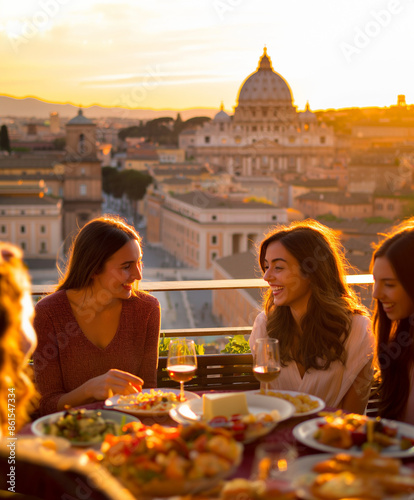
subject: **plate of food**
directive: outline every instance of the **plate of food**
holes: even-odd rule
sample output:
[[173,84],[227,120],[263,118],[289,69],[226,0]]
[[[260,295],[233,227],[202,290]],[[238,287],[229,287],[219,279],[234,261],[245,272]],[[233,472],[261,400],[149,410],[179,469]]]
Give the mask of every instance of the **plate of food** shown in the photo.
[[111,434],[118,435],[122,433],[122,429],[124,425],[132,421],[139,422],[136,417],[116,411],[104,410],[71,409],[59,412],[44,416],[34,421],[31,426],[32,432],[37,436],[55,436],[65,438],[74,446],[91,446],[102,442],[104,438],[107,434]]
[[371,449],[366,449],[362,455],[358,456],[342,453],[334,455],[330,454],[321,454],[303,457],[293,462],[286,472],[279,473],[282,478],[289,481],[296,490],[297,497],[306,500],[317,500],[321,499],[338,500],[343,498],[376,499],[389,499],[408,500],[414,490],[414,475],[411,469],[403,466],[401,461],[397,458],[382,456],[378,451]]
[[[114,476],[132,493],[138,497],[170,497],[176,495],[194,494],[211,489],[226,477],[234,473],[241,461],[243,453],[243,446],[234,440],[231,434],[221,429],[215,429],[198,422],[187,426],[167,427],[156,424],[149,426],[139,423],[132,423],[125,426],[126,433],[121,436],[107,436],[102,444],[100,452],[94,453],[96,461],[106,468]],[[89,458],[93,460],[93,455],[89,453]]]
[[[139,393],[128,395],[115,395],[105,401],[105,408],[110,408],[120,410],[127,413],[138,416],[157,416],[168,415],[169,411],[182,402],[179,397],[180,393],[179,389],[170,388],[144,389]],[[184,391],[185,401],[201,398],[197,394],[188,391]]]
[[382,455],[390,457],[401,458],[414,456],[414,426],[386,419],[370,418],[364,415],[354,414],[345,414],[341,412],[328,413],[321,417],[312,419],[299,424],[293,429],[293,435],[300,442],[312,448],[322,451],[336,453],[341,450],[360,456],[365,448],[370,447],[381,451]]
[[195,422],[205,422],[212,426],[224,428],[231,432],[235,439],[244,443],[250,442],[269,433],[278,423],[291,417],[295,411],[294,406],[286,401],[248,392],[238,392],[236,393],[222,393],[204,394],[202,399],[193,400],[180,404],[170,412],[170,416],[179,423],[184,424]]
[[[316,396],[301,392],[282,390],[268,390],[266,395],[286,400],[294,405],[296,410],[293,417],[301,417],[310,415],[318,412],[324,409],[326,405],[324,401]],[[251,391],[252,393],[265,395],[263,391]]]

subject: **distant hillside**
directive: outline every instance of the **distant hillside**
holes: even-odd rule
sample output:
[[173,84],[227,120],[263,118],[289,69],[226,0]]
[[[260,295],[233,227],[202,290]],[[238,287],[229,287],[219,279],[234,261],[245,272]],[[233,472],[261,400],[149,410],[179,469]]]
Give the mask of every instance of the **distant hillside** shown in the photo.
[[[58,112],[61,118],[71,118],[77,114],[78,107],[70,104],[58,104],[47,102],[32,98],[17,99],[5,96],[0,96],[0,117],[32,117],[40,119],[48,119],[51,112]],[[166,116],[170,116],[175,119],[179,111],[183,120],[186,120],[196,116],[206,116],[213,117],[220,109],[198,109],[176,110],[167,109],[163,110],[141,109],[111,108],[107,108],[99,106],[84,107],[87,118],[100,118],[111,117],[137,119],[153,119]]]

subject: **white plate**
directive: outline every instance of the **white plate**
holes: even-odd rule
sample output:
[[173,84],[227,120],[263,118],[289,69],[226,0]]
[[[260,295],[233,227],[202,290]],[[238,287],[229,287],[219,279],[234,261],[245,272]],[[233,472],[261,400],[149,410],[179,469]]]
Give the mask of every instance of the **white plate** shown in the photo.
[[[46,437],[50,436],[44,432],[44,425],[47,423],[51,423],[55,422],[67,412],[64,411],[59,412],[44,416],[34,421],[31,426],[32,433],[37,436]],[[102,417],[107,420],[112,420],[120,425],[135,421],[136,422],[140,422],[139,418],[118,411],[106,410],[87,410],[90,411],[95,411],[101,413]],[[100,442],[97,441],[88,441],[90,442],[69,440],[72,446],[93,446]]]
[[[282,390],[271,389],[267,392],[275,392],[284,394],[288,394],[294,397],[306,395],[313,401],[318,402],[318,406],[313,409],[306,412],[295,412],[292,417],[299,417],[308,416],[323,410],[326,406],[325,402],[321,399],[313,395],[301,392]],[[255,390],[256,391],[247,391],[252,394],[265,395],[259,391]],[[267,397],[275,397],[277,396],[267,395]],[[278,399],[283,399],[282,397]]]
[[[342,449],[320,443],[313,437],[318,428],[318,424],[325,422],[325,418],[321,417],[305,421],[294,427],[293,434],[296,439],[302,443],[312,448],[322,451],[333,453],[337,453],[342,452],[354,455],[362,455],[361,447],[353,446],[348,449]],[[381,455],[398,458],[405,458],[414,456],[414,446],[407,450],[402,450],[396,445],[394,446],[386,447],[381,450]],[[397,426],[398,432],[397,437],[402,435],[414,440],[414,426],[386,419],[382,419],[384,424],[391,423],[395,426]]]
[[[108,409],[117,409],[132,415],[141,416],[159,416],[168,415],[169,410],[158,411],[129,408],[133,405],[118,404],[120,395],[115,395],[110,398],[106,399],[104,406]],[[143,389],[141,393],[150,393],[151,390],[167,392],[171,392],[175,394],[179,394],[181,390],[173,388],[155,388],[153,389]],[[184,394],[187,400],[200,399],[200,396],[192,392],[188,391],[184,391]],[[128,405],[128,408],[124,407]]]
[[[294,414],[295,408],[292,404],[284,400],[277,398],[270,398],[264,395],[256,394],[245,392],[249,413],[256,415],[263,413],[267,413],[273,410],[278,410],[280,415],[278,422],[289,419]],[[203,402],[201,398],[198,399],[192,400],[187,403],[182,403],[176,407],[177,413],[188,422],[203,421]]]
[[[318,473],[313,472],[313,467],[320,462],[331,459],[334,455],[330,454],[315,454],[317,455],[305,456],[300,458],[293,462],[286,471],[279,473],[281,479],[289,481],[296,490],[297,497],[304,500],[318,500],[309,492],[309,487]],[[409,467],[401,467],[399,472],[403,475],[411,475],[412,471]],[[388,499],[409,500],[410,496],[408,494],[403,496],[397,496],[387,497],[384,500]]]

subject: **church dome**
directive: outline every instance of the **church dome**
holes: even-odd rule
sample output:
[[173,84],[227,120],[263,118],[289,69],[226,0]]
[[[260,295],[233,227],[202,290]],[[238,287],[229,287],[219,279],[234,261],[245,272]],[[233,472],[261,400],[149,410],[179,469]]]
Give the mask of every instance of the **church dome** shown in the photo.
[[292,104],[293,99],[291,90],[288,84],[283,77],[274,71],[272,65],[271,61],[267,54],[267,50],[265,46],[264,52],[259,62],[257,70],[246,78],[239,91],[238,100],[238,104],[249,101],[283,101],[287,104]]

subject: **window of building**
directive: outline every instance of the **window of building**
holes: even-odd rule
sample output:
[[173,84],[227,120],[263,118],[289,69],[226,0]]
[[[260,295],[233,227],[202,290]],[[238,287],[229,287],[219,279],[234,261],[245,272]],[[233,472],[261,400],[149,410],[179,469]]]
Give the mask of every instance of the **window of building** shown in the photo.
[[294,143],[295,141],[295,137],[291,136],[289,138],[289,143]]
[[46,233],[46,227],[45,225],[41,225],[40,230],[41,233]]
[[217,220],[217,216],[216,215],[212,215],[212,220]]
[[219,127],[220,131],[224,131],[224,124],[222,123],[220,123]]
[[211,260],[214,261],[217,257],[217,252],[212,252],[211,256]]
[[84,176],[85,174],[86,173],[85,168],[81,168],[81,175]]
[[387,210],[394,210],[394,205],[393,203],[389,203],[387,206]]
[[23,251],[27,250],[26,249],[26,242],[20,242],[20,246]]
[[215,245],[216,243],[217,245],[217,237],[216,235],[212,235],[211,239],[211,243]]
[[236,136],[235,138],[235,142],[236,144],[240,144],[241,142],[241,138],[240,136]]
[[273,215],[272,218],[272,220],[277,220],[277,216],[275,215]]
[[383,210],[383,204],[381,203],[377,203],[376,205],[376,209],[379,210]]
[[205,143],[210,143],[210,136],[205,136],[204,141],[205,139]]
[[40,246],[40,253],[46,253],[47,251],[47,246],[45,241],[41,241]]
[[80,187],[79,192],[81,196],[86,196],[87,194],[87,185],[85,184],[81,184]]
[[21,234],[25,234],[26,232],[26,227],[25,225],[21,225],[20,228],[20,232]]
[[252,130],[253,132],[257,131],[257,126],[252,126]]
[[226,138],[222,138],[221,141],[222,144],[225,144],[226,142]]
[[7,229],[5,225],[2,225],[1,228],[1,233],[5,234],[7,231]]
[[310,130],[308,129],[310,128],[308,123],[305,123],[304,126],[304,130],[306,131]]
[[320,139],[320,143],[322,144],[326,143],[326,138],[325,136],[321,136]]

